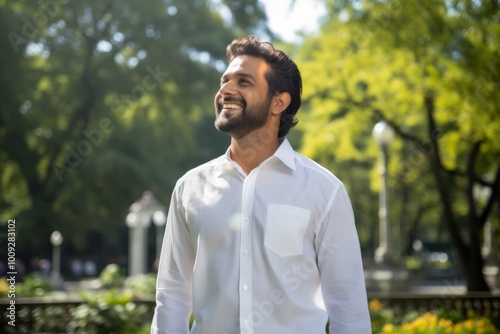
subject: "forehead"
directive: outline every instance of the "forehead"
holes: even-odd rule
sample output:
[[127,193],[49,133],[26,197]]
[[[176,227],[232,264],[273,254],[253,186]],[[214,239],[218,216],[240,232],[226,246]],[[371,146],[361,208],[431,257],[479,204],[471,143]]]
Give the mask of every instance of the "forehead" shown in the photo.
[[256,57],[245,55],[235,57],[232,61],[231,61],[223,75],[223,77],[233,75],[251,75],[257,80],[265,80],[265,75],[269,69],[269,66],[263,58]]

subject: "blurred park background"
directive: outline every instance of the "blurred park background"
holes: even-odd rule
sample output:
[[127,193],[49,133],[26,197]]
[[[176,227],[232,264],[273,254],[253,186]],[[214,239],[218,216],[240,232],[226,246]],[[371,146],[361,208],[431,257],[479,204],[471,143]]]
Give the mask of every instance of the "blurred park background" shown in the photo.
[[[9,273],[9,221],[15,221],[15,263],[20,292],[23,280],[45,275],[52,290],[78,289],[85,282],[103,287],[119,286],[102,279],[103,272],[122,284],[126,277],[142,275],[153,278],[170,195],[176,180],[187,170],[224,153],[230,138],[214,130],[213,98],[225,67],[225,46],[235,38],[253,34],[270,41],[294,58],[302,72],[304,88],[298,126],[288,136],[295,149],[324,165],[344,182],[352,199],[366,270],[369,293],[407,292],[417,294],[437,285],[437,295],[452,291],[453,296],[476,292],[495,296],[499,289],[500,221],[500,4],[499,0],[398,0],[376,1],[352,0],[311,0],[309,5],[322,7],[320,18],[310,17],[305,12],[295,20],[314,20],[318,29],[284,39],[295,25],[284,25],[282,31],[270,30],[270,17],[278,11],[285,16],[296,1],[274,1],[270,11],[258,0],[134,0],[76,0],[0,1],[0,277]],[[129,301],[111,293],[110,299],[123,304]]]

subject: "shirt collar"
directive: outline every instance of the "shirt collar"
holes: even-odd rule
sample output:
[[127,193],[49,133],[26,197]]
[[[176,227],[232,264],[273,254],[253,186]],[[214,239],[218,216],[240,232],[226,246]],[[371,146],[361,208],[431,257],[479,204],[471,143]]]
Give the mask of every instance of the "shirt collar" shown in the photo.
[[218,178],[221,174],[229,172],[230,173],[236,172],[236,168],[235,163],[231,160],[230,155],[230,148],[229,146],[224,155],[220,156],[215,166],[215,173]]
[[295,153],[292,147],[289,142],[286,138],[282,138],[281,140],[280,138],[281,144],[275,153],[274,156],[278,158],[286,165],[291,169],[294,170],[296,169],[295,164]]
[[[294,151],[289,141],[285,138],[280,138],[280,145],[272,157],[275,157],[282,161],[286,166],[293,170],[297,169],[296,168],[295,163],[295,158]],[[230,158],[230,147],[226,150],[225,154],[221,156],[215,166],[215,170],[218,176],[225,172],[235,172],[238,167]]]

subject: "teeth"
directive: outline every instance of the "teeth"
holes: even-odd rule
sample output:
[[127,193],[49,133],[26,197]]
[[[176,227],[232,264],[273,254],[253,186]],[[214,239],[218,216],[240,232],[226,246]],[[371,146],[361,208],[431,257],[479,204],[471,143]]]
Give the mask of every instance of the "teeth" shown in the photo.
[[226,109],[239,109],[240,107],[239,105],[233,104],[225,104],[223,107]]

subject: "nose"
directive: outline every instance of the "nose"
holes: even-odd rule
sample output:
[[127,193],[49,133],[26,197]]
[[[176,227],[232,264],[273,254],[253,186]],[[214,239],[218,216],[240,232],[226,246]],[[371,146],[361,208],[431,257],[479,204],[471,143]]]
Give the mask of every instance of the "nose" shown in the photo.
[[231,84],[228,82],[221,83],[220,87],[216,94],[214,99],[216,110],[217,110],[219,105],[222,101],[222,100],[231,96],[235,94],[235,91]]
[[226,81],[228,82],[221,83],[220,90],[219,88],[218,95],[224,96],[233,95],[234,95],[236,91],[235,88],[234,84],[230,81]]

